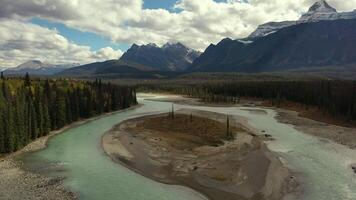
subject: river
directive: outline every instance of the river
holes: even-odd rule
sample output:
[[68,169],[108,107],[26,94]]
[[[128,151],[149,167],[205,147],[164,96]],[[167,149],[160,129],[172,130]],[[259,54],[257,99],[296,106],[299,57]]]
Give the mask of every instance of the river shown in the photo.
[[[66,177],[64,183],[67,188],[77,193],[82,200],[196,200],[205,199],[205,197],[191,189],[181,186],[166,185],[153,181],[111,161],[101,149],[101,136],[119,122],[131,118],[158,113],[167,112],[171,109],[171,103],[146,100],[140,97],[138,102],[144,105],[140,107],[104,117],[98,119],[70,129],[52,138],[49,142],[48,148],[25,156],[22,159],[28,169],[51,176],[61,176]],[[273,151],[279,154],[285,163],[302,177],[303,194],[302,199],[309,200],[356,200],[356,176],[350,168],[350,164],[356,163],[356,151],[340,145],[299,132],[290,125],[280,123],[275,119],[276,111],[264,109],[268,114],[252,113],[240,107],[210,107],[179,105],[175,105],[175,109],[186,108],[210,111],[232,115],[238,115],[247,118],[250,126],[259,130],[263,130],[274,137],[274,141],[268,142],[268,147]]]

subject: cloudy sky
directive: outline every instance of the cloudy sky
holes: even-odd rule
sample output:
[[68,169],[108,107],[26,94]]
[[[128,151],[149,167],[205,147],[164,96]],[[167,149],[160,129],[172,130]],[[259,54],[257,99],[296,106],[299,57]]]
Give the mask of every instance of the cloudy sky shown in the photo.
[[[271,21],[295,20],[313,4],[316,0],[0,0],[0,67],[13,67],[25,61],[35,59],[56,64],[65,63],[79,63],[83,64],[91,62],[118,58],[134,43],[140,44],[153,43],[160,45],[167,42],[181,42],[189,47],[203,51],[211,43],[215,43],[226,37],[235,38],[241,38],[247,36],[260,24]],[[329,0],[330,5],[341,11],[353,11],[356,7],[356,0]]]

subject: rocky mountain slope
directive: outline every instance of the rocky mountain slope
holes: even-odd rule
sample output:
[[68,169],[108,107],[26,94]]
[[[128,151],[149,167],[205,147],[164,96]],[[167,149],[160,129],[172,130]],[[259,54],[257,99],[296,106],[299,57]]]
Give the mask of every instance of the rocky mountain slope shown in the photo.
[[248,38],[252,39],[265,36],[283,28],[301,23],[316,22],[324,20],[328,20],[349,19],[356,19],[356,10],[355,10],[351,12],[345,12],[339,13],[336,9],[332,7],[324,0],[319,0],[321,1],[318,1],[310,7],[308,11],[304,14],[296,21],[269,22],[269,23],[264,24],[260,25],[257,29],[248,36]]
[[210,45],[202,55],[194,61],[191,71],[202,71],[219,72],[223,71],[250,72],[257,72],[280,71],[330,66],[334,67],[343,66],[356,66],[356,35],[356,19],[342,19],[340,20],[327,20],[311,23],[303,23],[284,28],[266,36],[255,39],[255,41],[251,43],[242,42],[238,40],[225,39],[216,45]]
[[155,44],[140,45],[133,44],[131,48],[125,53],[123,55],[120,60],[125,62],[136,63],[153,68],[154,70],[161,71],[183,71],[189,67],[192,63],[200,54],[199,52],[191,49],[187,47],[180,43],[168,43],[160,47]]

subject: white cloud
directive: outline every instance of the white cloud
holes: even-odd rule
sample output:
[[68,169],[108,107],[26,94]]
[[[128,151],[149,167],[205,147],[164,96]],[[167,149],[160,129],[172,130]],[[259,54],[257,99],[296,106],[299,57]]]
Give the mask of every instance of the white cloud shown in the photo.
[[110,47],[107,47],[103,48],[94,53],[92,57],[95,59],[103,60],[110,59],[118,59],[124,53],[120,50],[115,50]]
[[[7,20],[21,20],[23,24],[33,16],[62,23],[70,27],[84,31],[93,32],[108,38],[117,43],[136,43],[140,44],[154,42],[160,45],[168,41],[179,41],[195,49],[203,50],[211,43],[215,43],[226,37],[239,38],[247,36],[260,24],[271,21],[295,20],[313,4],[316,0],[230,0],[218,3],[212,0],[179,0],[174,7],[177,12],[172,12],[162,9],[143,9],[143,0],[108,0],[102,1],[94,0],[0,0],[0,18]],[[67,41],[57,33],[52,33],[51,43],[44,43],[25,33],[22,39],[12,43],[14,52],[19,47],[25,48],[28,44],[21,42],[26,40],[35,41],[42,46],[52,45],[52,48],[74,49],[73,44]],[[340,11],[350,11],[356,8],[356,0],[343,1],[339,0],[329,0],[328,2]],[[105,48],[96,52],[97,58],[116,56],[121,53]],[[93,58],[92,53],[88,48],[76,45],[75,49],[86,49],[79,52],[85,57],[82,59]],[[0,31],[0,40],[13,32]],[[62,53],[63,49],[57,52]],[[36,45],[32,41],[31,45]]]
[[121,50],[116,51],[109,47],[101,49],[96,52],[91,51],[89,46],[82,46],[72,43],[62,36],[55,30],[51,30],[40,26],[15,20],[0,20],[0,66],[5,67],[13,67],[26,61],[36,59],[54,64],[69,63],[86,63],[99,60],[116,59],[122,54]]

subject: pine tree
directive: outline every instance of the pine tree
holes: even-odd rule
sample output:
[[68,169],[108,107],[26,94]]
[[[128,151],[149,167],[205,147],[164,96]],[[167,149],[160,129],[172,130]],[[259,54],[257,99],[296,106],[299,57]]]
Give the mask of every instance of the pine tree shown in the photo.
[[28,73],[26,73],[24,80],[24,85],[27,87],[31,86],[31,81],[30,77]]
[[3,96],[3,92],[4,91],[0,90],[0,153],[4,153],[6,152],[5,145],[5,123],[4,125],[5,119],[5,100]]
[[227,114],[226,127],[226,139],[229,140],[231,139],[231,135],[230,126],[229,116]]
[[14,135],[13,113],[12,109],[13,109],[11,92],[8,84],[4,81],[2,84],[2,91],[5,102],[4,103],[3,115],[4,139],[4,148],[6,152],[10,152],[14,151],[14,140],[13,133]]
[[55,103],[56,117],[56,129],[62,128],[66,123],[66,109],[65,100],[63,96],[62,92],[59,91],[59,88],[56,93]]
[[46,135],[48,135],[49,131],[50,133],[51,127],[50,117],[49,113],[48,104],[45,100],[44,102],[43,111],[43,133],[41,134]]
[[171,119],[174,119],[175,117],[174,109],[174,105],[172,103],[171,114]]

